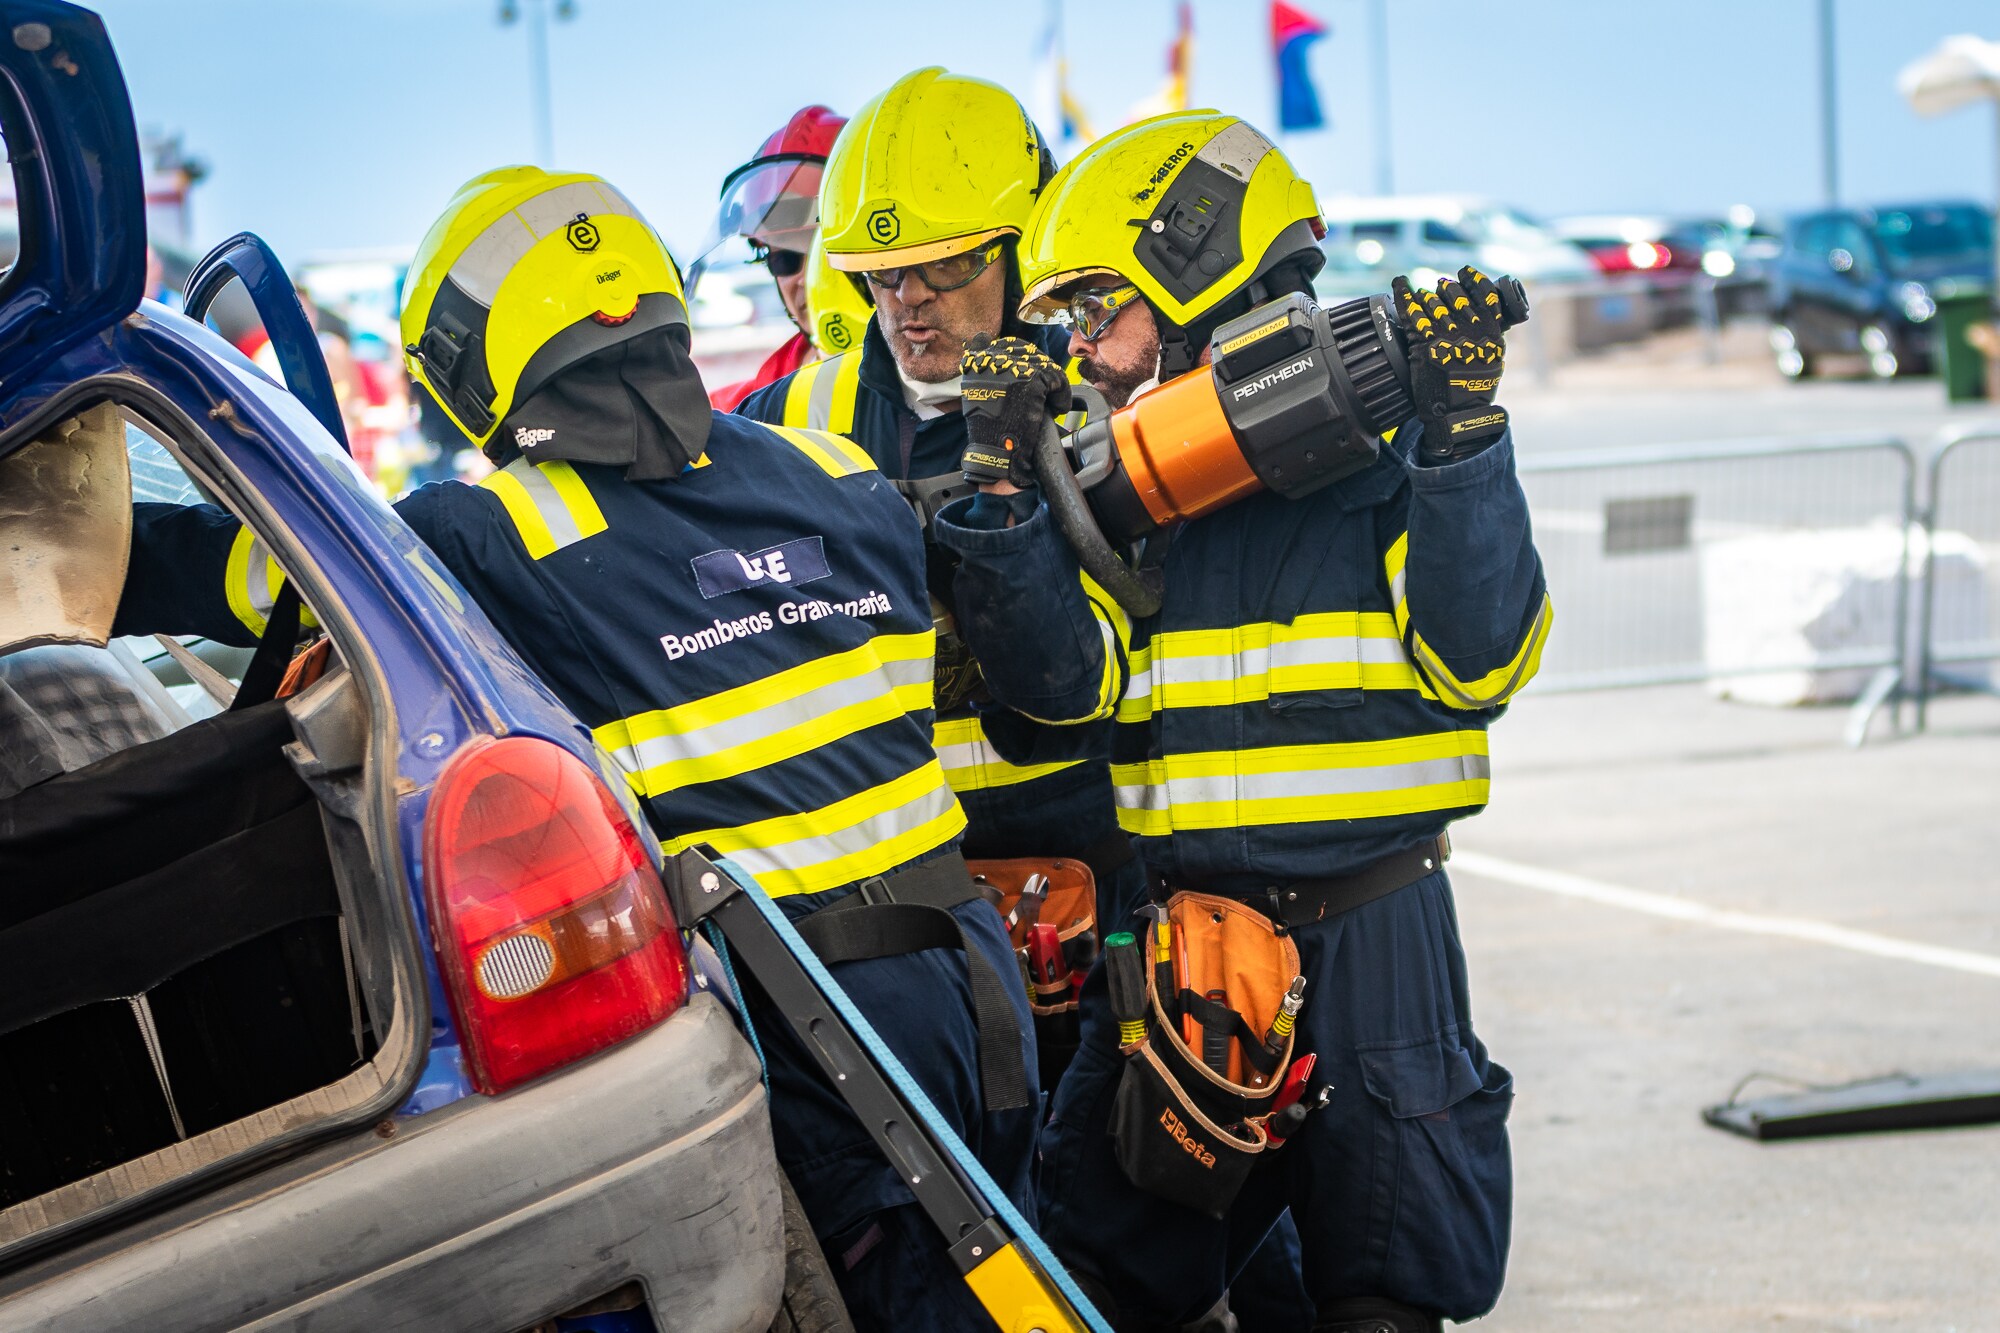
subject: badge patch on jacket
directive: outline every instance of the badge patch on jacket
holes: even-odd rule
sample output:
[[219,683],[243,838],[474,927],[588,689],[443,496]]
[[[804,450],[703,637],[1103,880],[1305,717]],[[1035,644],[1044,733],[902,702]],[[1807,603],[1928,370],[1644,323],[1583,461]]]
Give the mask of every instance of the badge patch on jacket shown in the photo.
[[811,536],[750,553],[724,549],[694,557],[691,562],[699,591],[705,600],[761,585],[797,586],[830,576],[822,536]]

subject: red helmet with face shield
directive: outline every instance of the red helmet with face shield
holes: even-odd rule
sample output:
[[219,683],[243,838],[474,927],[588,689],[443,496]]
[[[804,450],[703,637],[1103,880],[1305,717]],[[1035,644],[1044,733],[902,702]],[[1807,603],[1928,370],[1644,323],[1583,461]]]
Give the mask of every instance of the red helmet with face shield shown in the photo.
[[730,239],[741,236],[759,248],[806,253],[818,224],[817,196],[823,167],[845,119],[822,105],[812,105],[795,112],[784,127],[767,138],[752,158],[726,176],[715,221],[689,266],[686,284],[690,292],[713,252]]

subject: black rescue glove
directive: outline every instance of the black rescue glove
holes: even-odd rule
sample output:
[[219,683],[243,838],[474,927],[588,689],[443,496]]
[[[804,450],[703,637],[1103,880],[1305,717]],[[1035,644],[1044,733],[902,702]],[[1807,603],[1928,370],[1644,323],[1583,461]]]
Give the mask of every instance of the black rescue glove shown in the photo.
[[1493,404],[1503,370],[1504,328],[1500,295],[1491,280],[1470,266],[1461,269],[1458,282],[1441,278],[1435,292],[1412,288],[1401,275],[1392,282],[1392,298],[1410,335],[1409,354],[1413,396],[1424,427],[1420,447],[1419,464],[1434,466],[1464,459],[1483,450],[1506,430],[1507,413]]
[[1013,336],[994,339],[982,334],[968,340],[961,362],[961,409],[967,425],[968,442],[961,460],[966,479],[978,485],[1006,480],[1023,489],[1034,485],[1034,452],[1048,423],[1069,409],[1070,387],[1062,368],[1033,343]]

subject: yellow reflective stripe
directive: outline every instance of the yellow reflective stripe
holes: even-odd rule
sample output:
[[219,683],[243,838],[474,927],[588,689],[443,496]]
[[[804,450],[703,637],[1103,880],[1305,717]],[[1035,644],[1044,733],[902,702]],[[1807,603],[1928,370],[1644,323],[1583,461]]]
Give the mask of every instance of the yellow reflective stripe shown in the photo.
[[[287,578],[282,569],[247,526],[239,526],[225,562],[224,581],[225,598],[233,616],[260,639],[268,626],[268,616]],[[309,607],[301,604],[300,628],[319,628],[319,623]]]
[[1079,578],[1098,625],[1103,642],[1104,663],[1097,704],[1085,722],[1113,715],[1123,691],[1125,671],[1122,664],[1128,655],[1131,633],[1131,624],[1128,614],[1091,576],[1079,569]]
[[541,514],[519,481],[507,471],[501,470],[488,475],[479,484],[499,499],[512,521],[530,557],[539,561],[557,549],[556,542]]
[[1408,535],[1407,530],[1398,536],[1385,553],[1385,571],[1389,586],[1394,618],[1399,637],[1407,632],[1409,616],[1406,597],[1405,570],[1407,561]]
[[1152,707],[1197,707],[1264,701],[1276,693],[1357,688],[1418,690],[1422,683],[1405,652],[1391,615],[1379,612],[1335,612],[1304,615],[1289,624],[1259,623],[1222,629],[1157,633],[1151,643]]
[[1472,682],[1462,682],[1446,668],[1441,659],[1425,642],[1421,635],[1413,635],[1413,648],[1426,673],[1437,683],[1439,699],[1449,706],[1464,709],[1481,709],[1498,705],[1522,688],[1538,672],[1541,655],[1553,621],[1552,600],[1545,594],[1534,623],[1516,655],[1506,664]]
[[252,549],[257,545],[254,535],[248,527],[239,527],[227,557],[224,580],[225,593],[230,610],[253,634],[261,637],[267,625],[268,600],[261,609],[253,602],[250,586]]
[[1463,709],[1481,709],[1496,706],[1518,691],[1536,674],[1553,619],[1552,600],[1545,594],[1535,621],[1517,653],[1508,663],[1470,683],[1459,680],[1420,635],[1410,633],[1406,586],[1408,534],[1405,530],[1389,547],[1384,560],[1398,634],[1409,636],[1412,651],[1426,678],[1419,683],[1427,698],[1436,698],[1448,706]]
[[1157,836],[1180,830],[1363,819],[1485,804],[1491,784],[1485,732],[1471,729],[1387,740],[1169,755],[1165,758],[1111,766],[1122,827],[1129,832]]
[[810,424],[842,436],[851,434],[854,428],[857,396],[860,379],[861,355],[856,352],[836,357],[833,373],[832,393],[826,420]]
[[570,464],[561,460],[531,465],[524,459],[518,459],[478,483],[498,498],[514,524],[530,557],[536,560],[607,529],[607,522],[585,483]]
[[1115,720],[1120,723],[1142,723],[1150,718],[1154,710],[1152,687],[1152,650],[1149,642],[1147,647],[1131,652],[1128,657],[1127,685],[1116,707]]
[[771,430],[803,453],[829,475],[837,478],[875,470],[875,465],[865,452],[844,437],[823,432],[802,430],[784,426],[770,426]]
[[703,830],[663,842],[663,850],[670,855],[700,843],[708,843],[738,861],[774,896],[832,888],[885,871],[934,849],[963,830],[966,818],[944,781],[940,766],[934,758],[909,773],[815,810],[783,815],[735,827]]
[[1014,765],[1002,758],[989,742],[977,715],[939,720],[933,727],[933,743],[947,782],[954,792],[963,793],[1016,785],[1078,766],[1083,761],[1077,760],[1028,765]]
[[782,425],[801,428],[810,424],[810,404],[814,383],[825,371],[829,363],[824,360],[809,363],[795,371],[787,391],[782,411]]
[[[686,759],[676,753],[662,763],[648,763],[647,748],[669,738],[686,738],[747,721],[715,749],[726,752],[766,743],[770,738],[809,723],[809,719],[785,715],[801,706],[812,707],[815,693],[876,675],[887,688],[879,696],[893,699],[905,713],[928,709],[931,702],[931,664],[935,646],[934,629],[906,635],[883,635],[853,649],[809,661],[778,673],[668,709],[652,711],[596,727],[592,733],[598,744],[618,757],[624,769],[644,779],[640,789],[656,794],[686,781],[653,781],[656,770],[671,769]],[[861,700],[845,700],[839,707],[848,707]]]

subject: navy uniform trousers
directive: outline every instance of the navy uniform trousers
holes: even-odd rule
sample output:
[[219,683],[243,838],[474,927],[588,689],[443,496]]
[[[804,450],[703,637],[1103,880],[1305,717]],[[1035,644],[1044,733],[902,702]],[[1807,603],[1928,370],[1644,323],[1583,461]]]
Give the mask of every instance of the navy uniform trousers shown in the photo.
[[[957,1333],[994,1327],[950,1259],[941,1235],[897,1176],[883,1169],[883,1158],[866,1131],[827,1082],[816,1063],[746,972],[736,971],[766,1060],[776,1153],[811,1218],[858,1331]],[[1042,1106],[1033,1089],[1036,1057],[1026,993],[1009,986],[1020,1029],[1032,1104],[989,1112],[983,1105],[976,1027],[965,956],[955,949],[929,949],[914,954],[833,964],[828,969],[954,1130],[1027,1218],[1035,1216],[1031,1171]],[[1001,918],[977,898],[952,910],[970,939],[1004,980],[1019,973]],[[777,899],[781,910],[794,921],[856,890],[844,888]]]
[[1472,1028],[1464,957],[1448,880],[1440,871],[1374,902],[1294,932],[1308,989],[1295,1049],[1318,1055],[1313,1082],[1333,1085],[1332,1099],[1288,1143],[1259,1162],[1224,1222],[1145,1193],[1128,1183],[1116,1163],[1107,1124],[1123,1061],[1116,1048],[1116,1026],[1101,992],[1084,994],[1083,1047],[1061,1086],[1042,1143],[1042,1233],[1068,1264],[1098,1278],[1115,1296],[1120,1330],[1166,1330],[1199,1317],[1231,1288],[1232,1307],[1266,1308],[1275,1293],[1243,1282],[1274,1282],[1273,1268],[1248,1261],[1289,1206],[1296,1221],[1304,1286],[1315,1304],[1357,1294],[1388,1297],[1462,1321],[1489,1311],[1502,1288],[1511,1214],[1511,1162],[1505,1125],[1512,1096],[1512,1075],[1489,1057]]

